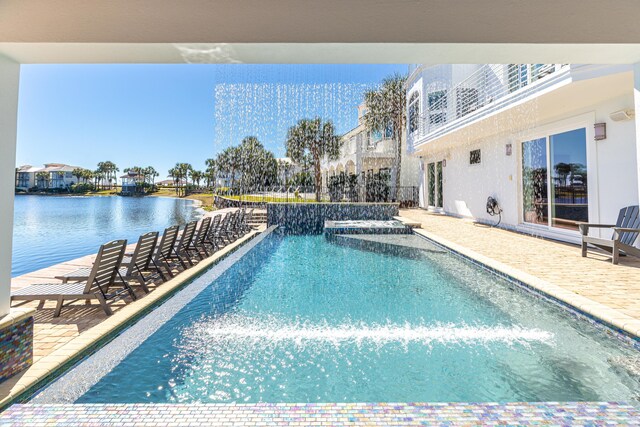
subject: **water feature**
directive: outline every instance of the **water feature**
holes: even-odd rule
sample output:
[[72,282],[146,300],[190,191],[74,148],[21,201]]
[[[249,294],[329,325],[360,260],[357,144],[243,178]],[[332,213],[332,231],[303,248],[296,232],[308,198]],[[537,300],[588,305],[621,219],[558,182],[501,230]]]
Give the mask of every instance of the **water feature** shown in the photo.
[[12,270],[13,277],[96,252],[100,244],[111,240],[124,238],[134,243],[139,235],[149,231],[160,231],[171,224],[183,224],[200,216],[191,200],[158,197],[130,198],[111,196],[98,197],[62,196],[49,197],[30,195],[16,196],[15,204]]
[[[332,243],[322,236],[283,236],[272,233],[212,282],[192,283],[202,289],[172,317],[160,326],[156,320],[142,321],[110,352],[109,345],[74,371],[33,401],[38,403],[57,402],[97,403],[132,402],[319,402],[424,401],[635,401],[640,379],[622,365],[637,357],[637,351],[584,321],[578,321],[568,313],[447,252],[416,250],[412,256],[396,256],[383,250],[362,250]],[[153,331],[139,335],[147,327]]]

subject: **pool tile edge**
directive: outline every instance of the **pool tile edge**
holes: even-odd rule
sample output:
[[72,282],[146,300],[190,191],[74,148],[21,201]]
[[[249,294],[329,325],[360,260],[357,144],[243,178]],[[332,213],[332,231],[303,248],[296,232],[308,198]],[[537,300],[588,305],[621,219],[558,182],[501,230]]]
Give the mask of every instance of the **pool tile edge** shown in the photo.
[[627,336],[635,341],[636,347],[640,349],[640,320],[627,315],[615,309],[527,273],[507,265],[429,232],[424,229],[413,229],[415,233],[477,264],[486,269],[517,283],[525,286],[547,298],[564,306],[586,317],[591,318],[617,333]]

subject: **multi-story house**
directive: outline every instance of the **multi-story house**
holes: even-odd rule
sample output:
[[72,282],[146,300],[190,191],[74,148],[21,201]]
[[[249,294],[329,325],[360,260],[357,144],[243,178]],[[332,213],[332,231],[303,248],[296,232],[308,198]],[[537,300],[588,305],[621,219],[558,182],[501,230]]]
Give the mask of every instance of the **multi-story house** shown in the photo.
[[408,143],[420,161],[420,203],[422,207],[485,222],[494,222],[498,219],[487,212],[487,197],[494,197],[502,210],[502,225],[515,230],[568,241],[579,240],[578,222],[615,223],[620,208],[638,204],[638,131],[634,115],[634,82],[632,65],[511,64],[484,64],[480,65],[443,65],[414,67],[408,79],[407,97],[408,105]]
[[[395,185],[396,167],[395,162],[397,145],[392,139],[391,129],[381,134],[368,131],[364,122],[366,111],[366,105],[362,104],[357,107],[358,111],[358,125],[342,136],[342,146],[339,158],[335,160],[322,159],[321,167],[324,186],[328,184],[330,177],[342,174],[349,175],[356,175],[359,183],[364,184],[369,177],[375,174],[382,173],[386,175],[390,186]],[[400,186],[415,186],[417,179],[417,163],[415,158],[409,155],[406,143],[406,138],[401,139],[402,151],[400,173]]]
[[40,167],[34,167],[30,165],[21,166],[17,169],[16,176],[16,190],[26,190],[36,187],[39,189],[65,189],[79,181],[72,173],[74,169],[79,168],[78,166],[73,166],[57,163],[50,163]]

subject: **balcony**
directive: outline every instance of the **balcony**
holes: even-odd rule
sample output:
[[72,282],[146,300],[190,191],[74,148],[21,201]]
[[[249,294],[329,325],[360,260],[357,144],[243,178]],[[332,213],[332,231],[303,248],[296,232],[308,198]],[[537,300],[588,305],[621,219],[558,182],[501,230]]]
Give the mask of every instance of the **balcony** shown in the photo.
[[483,115],[488,114],[530,95],[535,88],[541,87],[540,81],[552,81],[548,78],[570,68],[565,64],[486,64],[460,83],[450,88],[425,94],[426,98],[426,112],[412,119],[410,110],[409,117],[409,127],[414,129],[409,135],[414,146],[441,135],[455,128],[461,127]]

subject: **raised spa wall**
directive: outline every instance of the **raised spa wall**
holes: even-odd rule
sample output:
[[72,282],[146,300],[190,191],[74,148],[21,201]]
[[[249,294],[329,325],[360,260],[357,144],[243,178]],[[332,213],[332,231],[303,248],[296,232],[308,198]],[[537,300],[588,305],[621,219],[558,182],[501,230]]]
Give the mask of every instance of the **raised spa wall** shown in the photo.
[[33,329],[34,321],[33,316],[35,309],[21,309],[12,308],[10,313],[0,319],[0,383],[32,365],[33,361]]
[[270,203],[267,206],[267,226],[278,225],[280,230],[288,234],[319,234],[323,232],[325,220],[331,220],[339,221],[346,220],[390,220],[399,214],[399,204],[394,203]]

